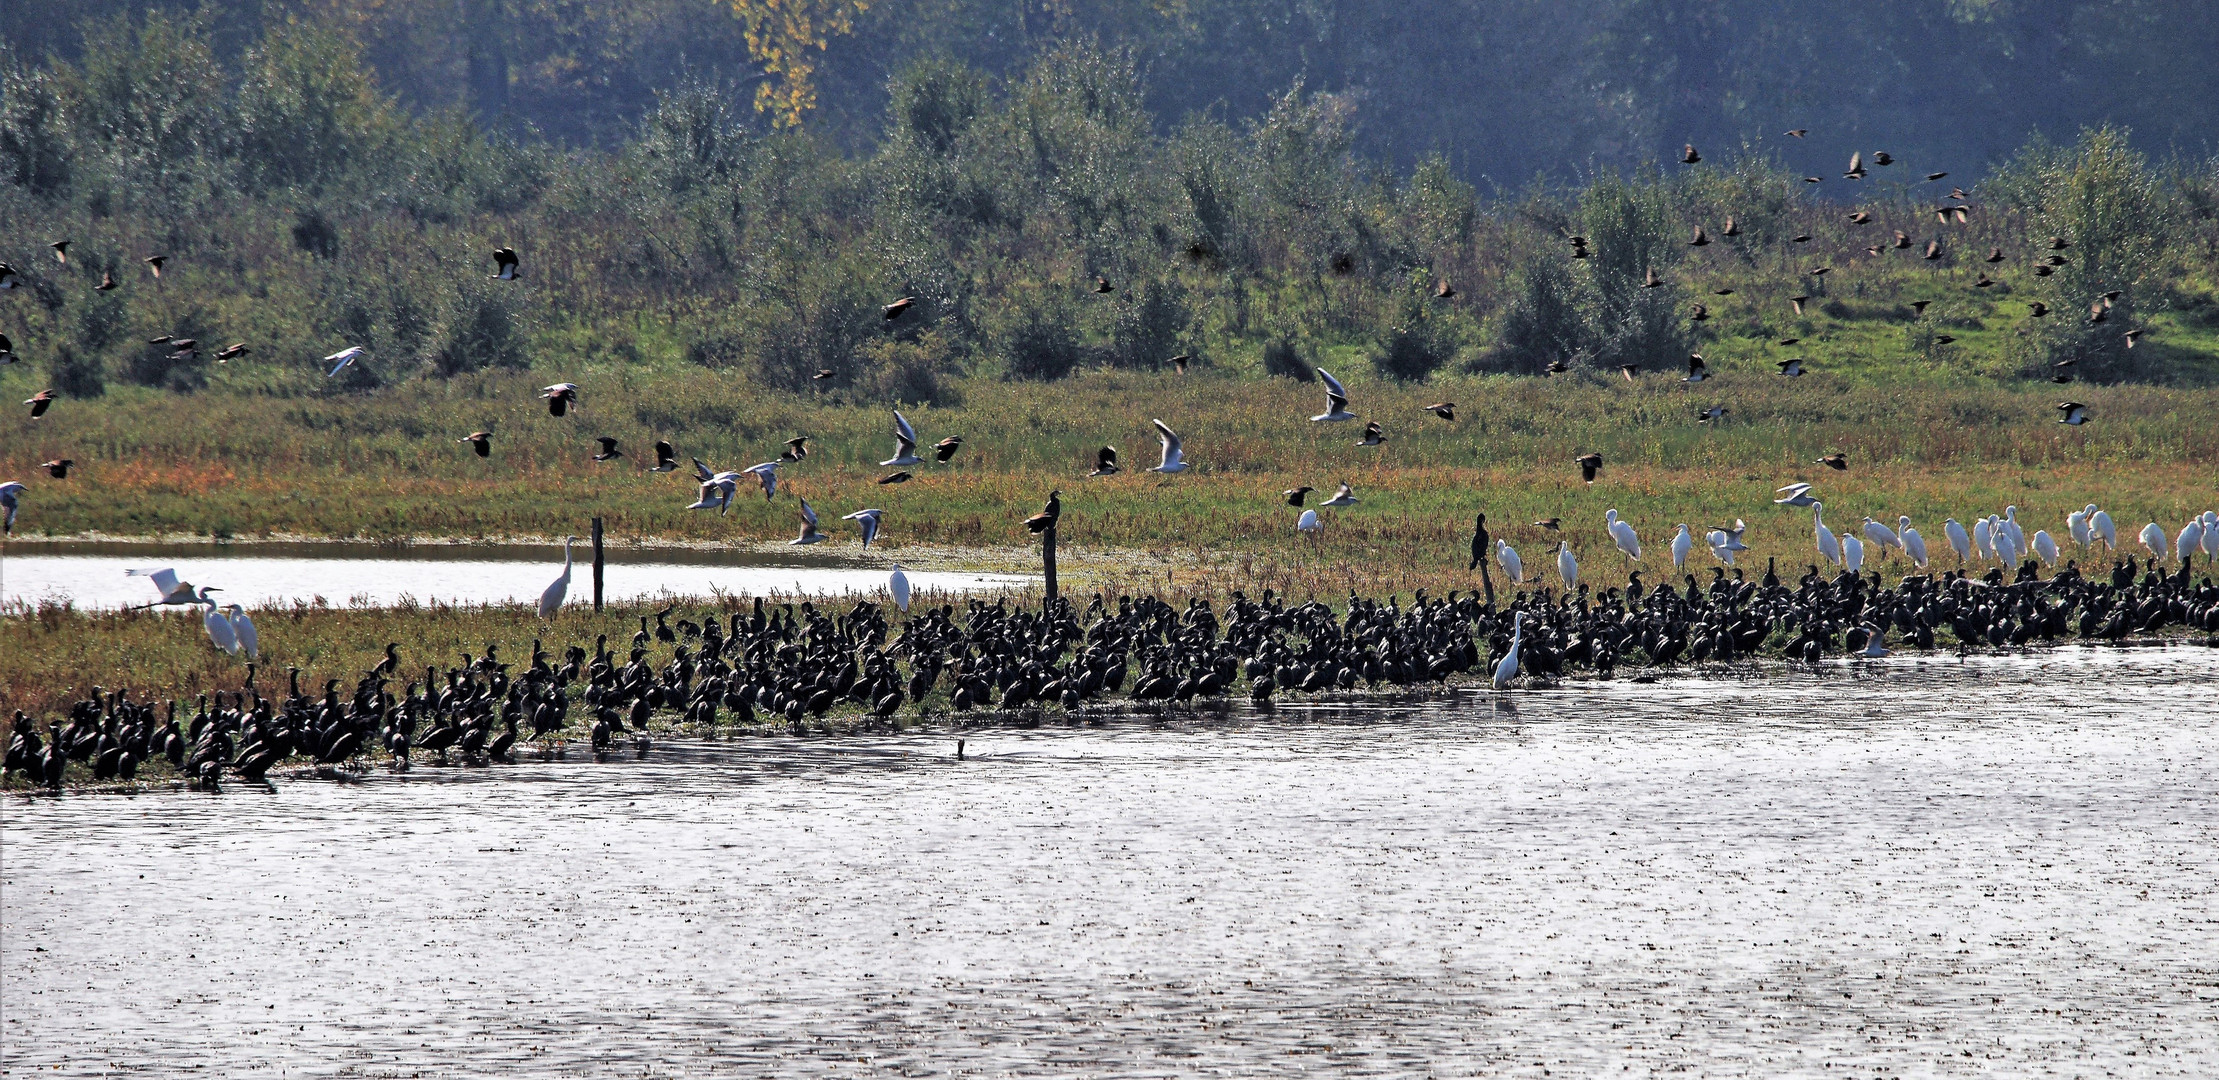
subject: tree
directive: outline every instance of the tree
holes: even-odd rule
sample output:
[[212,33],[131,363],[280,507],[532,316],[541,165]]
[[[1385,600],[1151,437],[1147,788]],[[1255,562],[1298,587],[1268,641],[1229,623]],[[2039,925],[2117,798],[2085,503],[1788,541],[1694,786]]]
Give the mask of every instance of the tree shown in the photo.
[[2137,326],[2137,289],[2159,272],[2169,227],[2167,202],[2145,157],[2131,148],[2125,130],[2107,126],[2085,131],[2071,151],[2038,157],[2027,171],[2036,245],[2070,244],[2044,253],[2063,257],[2054,274],[2039,279],[2038,293],[2052,312],[2039,322],[2033,340],[2040,374],[2059,361],[2073,360],[2084,378],[2105,380],[2137,375],[2135,358],[2125,346],[2124,332]]
[[758,85],[755,102],[757,110],[771,115],[774,125],[783,128],[799,127],[804,115],[816,106],[817,93],[811,79],[817,64],[810,51],[824,52],[832,36],[852,33],[855,16],[868,9],[867,0],[731,0],[732,8],[745,25],[745,38],[749,52],[770,77]]

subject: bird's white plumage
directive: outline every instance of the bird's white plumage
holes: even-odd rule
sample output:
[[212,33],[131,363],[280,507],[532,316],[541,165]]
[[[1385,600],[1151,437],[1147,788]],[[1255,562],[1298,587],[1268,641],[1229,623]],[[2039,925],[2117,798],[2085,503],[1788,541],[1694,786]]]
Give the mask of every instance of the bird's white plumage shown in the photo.
[[1513,637],[1504,657],[1496,666],[1492,679],[1492,686],[1496,689],[1504,689],[1517,676],[1520,664],[1520,654],[1522,643],[1522,621],[1524,612],[1520,611],[1513,614]]
[[2165,531],[2154,521],[2146,524],[2140,532],[2138,539],[2155,558],[2163,559],[2168,553],[2168,543]]
[[1671,555],[1675,570],[1684,570],[1686,560],[1691,553],[1694,545],[1691,529],[1686,523],[1680,523],[1676,534],[1671,543]]
[[340,371],[352,363],[365,352],[365,348],[361,346],[350,346],[323,358],[323,361],[334,365],[327,373],[327,377],[335,376]]
[[1629,561],[1638,562],[1641,557],[1641,547],[1637,533],[1630,523],[1621,520],[1616,509],[1610,509],[1605,514],[1606,528],[1613,539],[1615,546],[1628,557]]
[[1829,564],[1841,564],[1843,555],[1842,547],[1838,539],[1822,521],[1823,502],[1816,502],[1812,505],[1814,522],[1814,534],[1818,551]]
[[2031,540],[2031,551],[2049,566],[2055,566],[2059,558],[2059,550],[2052,536],[2045,530],[2037,530]]
[[228,606],[230,623],[238,644],[237,652],[243,652],[249,661],[259,659],[258,631],[255,625],[245,613],[242,606],[235,603]]
[[1812,484],[1797,482],[1775,490],[1777,495],[1783,496],[1772,501],[1776,504],[1797,507],[1806,507],[1814,505],[1818,501],[1808,493],[1814,488]]
[[1343,482],[1339,486],[1335,495],[1331,498],[1320,503],[1321,507],[1344,507],[1356,505],[1360,500],[1353,495],[1353,490],[1350,484]]
[[237,653],[239,646],[236,635],[229,620],[213,602],[208,602],[203,621],[207,636],[217,648],[227,653]]
[[1846,572],[1854,574],[1861,570],[1864,557],[1864,543],[1854,534],[1845,533],[1838,536],[1841,549],[1841,564]]
[[2174,550],[2177,556],[2184,559],[2203,549],[2203,527],[2200,519],[2192,518],[2180,531],[2175,542]]
[[2092,536],[2099,538],[2103,541],[2107,550],[2115,552],[2117,548],[2116,531],[2114,523],[2108,512],[2098,509],[2092,512],[2088,520]]
[[1523,584],[1522,567],[1522,559],[1517,551],[1503,539],[1497,538],[1495,556],[1498,563],[1509,577],[1512,584]]
[[1896,533],[1884,524],[1866,515],[1862,531],[1865,539],[1879,548],[1883,553],[1888,548],[1901,546],[1900,540]]
[[809,545],[822,542],[828,538],[818,530],[818,517],[805,498],[800,500],[802,525],[799,535],[788,543],[792,546]]
[[1347,393],[1340,382],[1320,367],[1316,372],[1327,388],[1327,412],[1309,418],[1314,422],[1338,422],[1356,419],[1355,414],[1347,410],[1349,399]]
[[1922,536],[1911,525],[1911,520],[1907,515],[1899,517],[1897,533],[1900,546],[1911,559],[1916,567],[1923,569],[1929,565],[1928,551]]
[[1577,561],[1566,542],[1560,540],[1558,547],[1558,571],[1564,587],[1568,592],[1576,589],[1579,573]]
[[2086,508],[2069,514],[2067,520],[2068,533],[2077,547],[2086,548],[2091,542],[2091,533],[2087,517],[2097,509],[2093,504],[2089,504]]
[[884,512],[880,509],[871,508],[844,515],[842,519],[856,521],[861,535],[863,548],[867,549],[880,532]]
[[565,563],[562,573],[543,592],[538,604],[538,615],[543,620],[551,619],[563,604],[572,575],[573,562],[572,555],[572,546],[576,536],[566,536],[564,540]]
[[1296,526],[1297,532],[1310,533],[1315,533],[1320,531],[1322,527],[1321,520],[1315,509],[1305,509],[1299,517]]
[[888,593],[897,608],[904,613],[908,612],[911,596],[911,584],[901,565],[897,563],[893,567],[887,582]]
[[1184,471],[1189,467],[1183,456],[1183,443],[1179,436],[1159,419],[1151,421],[1158,432],[1161,446],[1161,463],[1147,470],[1173,474]]
[[914,429],[899,410],[895,410],[893,414],[895,421],[895,435],[897,442],[897,450],[893,457],[880,462],[880,466],[908,466],[920,464],[923,460],[915,454],[917,439]]

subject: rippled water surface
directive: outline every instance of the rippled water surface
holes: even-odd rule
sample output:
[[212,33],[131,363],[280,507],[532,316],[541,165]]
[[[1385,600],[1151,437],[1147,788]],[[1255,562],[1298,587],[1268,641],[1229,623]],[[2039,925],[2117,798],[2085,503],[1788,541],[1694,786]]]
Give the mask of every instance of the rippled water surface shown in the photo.
[[[70,601],[80,608],[113,608],[154,602],[158,594],[146,578],[126,576],[126,569],[172,567],[183,581],[219,588],[215,600],[253,608],[323,598],[331,604],[363,603],[386,606],[405,598],[452,603],[535,602],[563,570],[561,547],[429,545],[397,548],[363,544],[149,544],[59,543],[17,546],[0,558],[0,602]],[[851,553],[797,552],[791,556],[712,549],[611,549],[605,565],[604,598],[611,601],[725,594],[879,595],[897,558]],[[1033,579],[1011,575],[907,571],[916,590],[972,591],[1025,585]],[[577,544],[568,603],[591,603],[590,548]]]
[[1321,707],[968,734],[968,760],[953,759],[953,736],[774,739],[658,747],[645,762],[570,760],[339,783],[281,780],[274,794],[15,797],[5,803],[0,1063],[13,1075],[603,1076],[912,1075],[2103,1076],[2219,1076],[2218,652],[2180,647],[1974,660],[1905,660],[1755,681],[1620,682],[1499,696],[1475,692],[1395,709]]

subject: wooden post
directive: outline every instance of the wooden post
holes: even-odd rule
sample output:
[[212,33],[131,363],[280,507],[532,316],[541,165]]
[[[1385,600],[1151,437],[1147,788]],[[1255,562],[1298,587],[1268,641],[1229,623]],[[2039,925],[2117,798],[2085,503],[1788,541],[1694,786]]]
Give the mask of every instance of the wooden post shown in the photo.
[[595,613],[600,613],[603,608],[604,572],[605,561],[603,537],[603,519],[597,516],[591,519],[593,602]]
[[1485,589],[1485,602],[1489,605],[1493,605],[1495,601],[1495,589],[1492,583],[1486,558],[1483,558],[1479,566]]
[[1043,533],[1043,560],[1045,579],[1045,590],[1047,599],[1052,601],[1058,596],[1057,564],[1056,559],[1056,525],[1051,523]]

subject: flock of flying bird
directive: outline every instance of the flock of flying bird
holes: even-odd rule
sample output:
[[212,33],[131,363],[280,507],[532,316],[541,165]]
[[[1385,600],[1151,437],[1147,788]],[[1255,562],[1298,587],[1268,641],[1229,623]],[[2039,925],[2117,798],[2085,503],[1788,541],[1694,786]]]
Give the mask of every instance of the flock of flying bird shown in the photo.
[[[1826,526],[1813,484],[1799,482],[1779,490],[1776,505],[1811,508],[1817,549],[1826,562],[1854,575],[1862,570],[1869,549],[1898,551],[1920,570],[1930,565],[1926,543],[1905,515],[1893,527],[1867,516],[1859,533],[1835,533]],[[2055,565],[2059,546],[2045,530],[2026,537],[2011,506],[2003,514],[1977,519],[1970,531],[1953,518],[1943,528],[1960,564],[1994,559],[2010,567],[2029,554]],[[222,606],[166,569],[130,573],[150,577],[161,597],[148,607],[206,605],[206,631],[217,647],[254,658],[258,648],[255,628],[238,604]],[[685,508],[726,512],[743,485],[775,498],[780,468],[808,457],[808,436],[796,436],[777,458],[737,470],[718,470],[693,457],[698,496]],[[919,454],[920,438],[907,418],[895,410],[895,454],[878,465],[894,469],[877,482],[892,485],[910,480],[912,466],[948,462],[964,444],[960,435],[946,437]],[[1317,510],[1352,507],[1360,501],[1345,481],[1332,497],[1307,505],[1314,487],[1300,486],[1281,493],[1287,504],[1300,510],[1295,529],[1315,536],[1325,525]],[[1490,539],[1481,515],[1473,537],[1472,569],[1491,555],[1516,585],[1528,581],[1522,559],[1506,539]],[[2193,552],[2219,555],[2219,517],[2207,510],[2172,538],[2172,551],[2184,560]],[[2098,542],[2115,551],[2116,535],[2110,516],[2092,504],[2068,518],[2068,534],[2083,550]],[[1160,444],[1160,460],[1145,471],[1174,476],[1192,467],[1182,437],[1161,419],[1152,419]],[[1346,387],[1321,367],[1315,371],[1326,392],[1326,410],[1308,419],[1327,424],[1359,420]],[[1704,529],[1703,542],[1723,565],[1733,567],[1747,524]],[[1632,563],[1643,560],[1636,528],[1613,509],[1604,516],[1607,533]],[[540,390],[551,416],[564,417],[580,402],[581,386],[562,381]],[[550,619],[562,604],[571,575],[570,538],[565,539],[565,570],[540,598],[540,615]],[[882,533],[886,511],[867,507],[841,516],[856,523],[865,549]],[[789,544],[810,545],[826,541],[814,506],[800,498],[800,532]],[[1969,221],[1968,193],[1958,188],[1933,212],[1942,225]],[[1555,546],[1557,570],[1567,593],[1578,586],[1578,561],[1566,541]],[[13,480],[0,485],[5,528],[11,532],[25,485]],[[1684,522],[1669,543],[1673,566],[1682,570],[1697,540]],[[514,248],[493,251],[496,280],[518,280],[522,264]],[[1024,522],[1035,535],[1053,528],[1061,511],[1060,492],[1054,492],[1043,511]],[[1089,477],[1113,476],[1124,469],[1114,445],[1097,450]],[[355,344],[324,357],[327,377],[336,376],[367,353]],[[2168,534],[2153,521],[2138,536],[2156,559],[2167,556]],[[2051,275],[2072,241],[2056,236],[2033,273]],[[659,439],[651,472],[678,472],[677,448]],[[483,459],[492,455],[493,432],[481,429],[459,439]],[[899,608],[907,611],[910,588],[898,564],[887,585]],[[2089,302],[2088,322],[2104,323],[2119,293],[2108,293]],[[1594,484],[1605,465],[1600,453],[1576,457],[1584,482]],[[2060,402],[2060,423],[2078,426],[2090,418],[2084,403]],[[1892,240],[1867,248],[1873,257],[1915,246],[1909,234],[1897,230]],[[1356,446],[1379,447],[1389,438],[1379,421],[1368,420]],[[596,462],[625,456],[616,439],[597,435]],[[1697,384],[1711,377],[1701,355],[1690,355],[1684,381]],[[881,308],[886,321],[898,320],[916,305],[914,297],[902,297]],[[50,389],[26,401],[33,419],[45,416],[55,399]],[[200,349],[195,339],[152,338],[182,357]],[[73,460],[58,457],[40,465],[55,479],[66,479]],[[1782,376],[1807,374],[1807,360],[1798,357],[1776,362]],[[1925,243],[1919,257],[1930,262],[1946,257],[1938,237]],[[0,262],[0,289],[16,288],[21,280],[12,267]],[[1868,172],[1862,152],[1853,156],[1845,177],[1861,180]],[[1586,237],[1571,236],[1571,259],[1593,256]],[[1445,401],[1425,407],[1441,419],[1454,422],[1456,405]],[[248,354],[243,341],[216,352],[219,363]],[[1708,230],[1697,224],[1689,244],[1697,249],[1714,243]],[[1714,424],[1727,414],[1723,406],[1709,405],[1696,418]],[[142,261],[159,281],[167,257],[155,254]],[[1838,471],[1848,468],[1845,456],[1833,453],[1817,462]],[[1688,317],[1697,324],[1711,317],[1706,304],[1695,303]],[[0,361],[14,361],[13,344],[0,334]],[[1729,215],[1720,231],[1727,238],[1741,235],[1741,227]],[[69,241],[50,244],[55,259],[67,264]],[[1690,166],[1703,160],[1691,144],[1679,159]],[[1895,159],[1882,151],[1871,156],[1873,166],[1890,167]],[[1857,210],[1848,220],[1860,226],[1872,223],[1871,213]],[[1646,288],[1665,284],[1653,267],[1645,272]],[[1799,315],[1810,296],[1800,294],[1788,298]],[[1625,364],[1620,371],[1629,381],[1639,375],[1639,365]],[[2071,382],[2066,359],[2052,381]],[[2034,302],[2029,317],[2047,317],[2048,306]],[[2129,349],[2143,331],[2134,328],[2122,334]],[[1453,298],[1455,290],[1444,280],[1434,295]],[[1551,374],[1569,370],[1562,358],[1548,365]],[[1114,291],[1107,279],[1096,279],[1094,292]],[[2006,258],[1995,248],[1984,261],[1995,265]],[[1560,522],[1550,519],[1532,524],[1555,532]],[[1831,271],[1822,265],[1807,272],[1814,279]],[[117,288],[110,273],[97,289]],[[1984,271],[1974,288],[1993,285]],[[1182,372],[1191,356],[1171,361]],[[1929,300],[1912,303],[1922,315]],[[1927,174],[1930,183],[1948,174]]]

